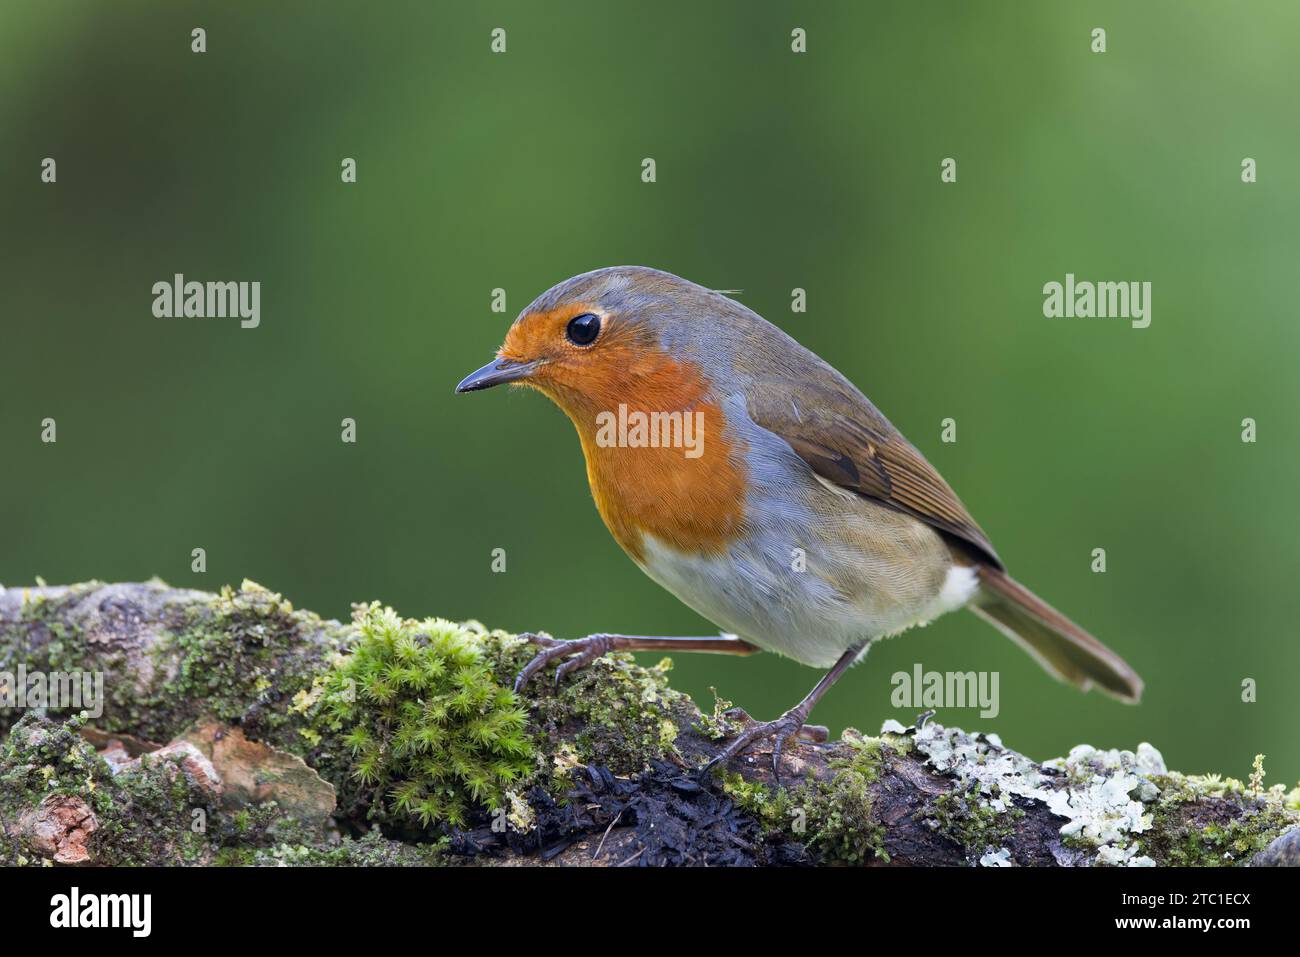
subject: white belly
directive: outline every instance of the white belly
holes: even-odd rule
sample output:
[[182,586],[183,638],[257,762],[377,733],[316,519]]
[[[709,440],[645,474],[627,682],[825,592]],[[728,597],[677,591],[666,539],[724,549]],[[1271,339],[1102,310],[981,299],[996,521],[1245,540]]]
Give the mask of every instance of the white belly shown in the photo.
[[649,576],[705,618],[757,646],[814,667],[829,668],[852,646],[901,632],[964,605],[976,591],[977,581],[973,569],[952,565],[937,579],[911,581],[907,575],[873,566],[869,558],[860,558],[854,568],[860,574],[848,577],[851,587],[830,584],[845,577],[819,575],[811,557],[802,571],[790,547],[748,542],[733,543],[725,554],[714,556],[687,555],[646,535],[642,568]]

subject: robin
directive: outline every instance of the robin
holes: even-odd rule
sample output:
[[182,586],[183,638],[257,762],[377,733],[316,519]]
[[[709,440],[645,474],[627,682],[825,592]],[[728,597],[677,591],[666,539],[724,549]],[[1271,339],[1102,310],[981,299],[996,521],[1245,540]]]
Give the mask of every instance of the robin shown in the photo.
[[749,725],[705,767],[728,762],[759,741],[771,739],[774,769],[789,738],[800,731],[818,700],[874,643],[964,606],[1017,642],[1055,676],[1086,690],[1094,685],[1124,701],[1137,702],[1143,682],[1124,660],[1009,576],[990,541],[942,477],[870,401],[837,370],[741,303],[676,276],[646,267],[620,266],[577,275],[542,294],[512,324],[496,359],[458,383],[458,394],[508,383],[536,388],[557,404],[576,426],[596,507],[615,540],[646,574],[726,633],[715,637],[659,637],[599,634],[567,642],[534,635],[540,651],[516,678],[518,691],[543,667],[562,658],[555,680],[613,650],[678,650],[741,654],[769,650],[827,672],[805,698],[775,721]]

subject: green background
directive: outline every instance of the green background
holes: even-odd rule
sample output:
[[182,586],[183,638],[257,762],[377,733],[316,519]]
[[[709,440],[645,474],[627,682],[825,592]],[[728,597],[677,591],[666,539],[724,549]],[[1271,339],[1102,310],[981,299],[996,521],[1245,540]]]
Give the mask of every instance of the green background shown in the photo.
[[[1129,748],[1150,739],[1176,768],[1246,775],[1256,752],[1268,754],[1269,784],[1300,778],[1296,723],[1298,514],[1296,262],[1300,8],[1291,3],[961,3],[941,3],[226,3],[55,2],[0,5],[0,582],[163,579],[204,589],[250,577],[325,615],[347,617],[350,602],[379,598],[409,615],[437,614],[572,637],[600,630],[658,634],[708,634],[711,627],[643,576],[609,538],[592,506],[572,426],[536,393],[452,396],[453,384],[492,355],[513,315],[552,283],[604,264],[645,263],[727,290],[828,359],[866,391],[958,490],[1015,575],[1122,653],[1148,682],[1138,708],[1060,686],[988,626],[961,614],[878,647],[818,707],[814,720],[872,731],[892,716],[890,674],[905,669],[1000,671],[1001,715],[945,710],[938,720],[991,730],[1040,759],[1080,742]],[[710,685],[764,719],[795,703],[818,674],[781,658],[677,657],[677,683],[708,705]],[[261,280],[263,324],[153,318],[151,285],[178,272],[197,280]],[[1041,287],[1070,271],[1081,279],[1153,282],[1153,324],[1043,318]],[[508,53],[489,52],[490,29],[508,29]],[[508,316],[489,311],[492,288],[508,290]],[[340,183],[341,158],[358,160],[359,183]],[[1108,29],[1108,53],[1089,52],[1092,27]],[[208,53],[190,53],[192,27],[208,29]],[[58,184],[39,182],[44,156],[58,160]],[[340,442],[342,417],[358,420],[358,444]],[[940,183],[939,162],[957,158],[958,183]],[[1259,161],[1259,183],[1240,182],[1244,156]],[[58,444],[39,442],[44,417],[58,420]],[[808,289],[808,312],[791,313],[791,288]],[[794,26],[808,30],[808,53],[790,52]],[[189,571],[193,547],[207,549],[207,574]],[[1259,421],[1258,444],[1240,441],[1245,416]],[[1092,548],[1107,548],[1108,572],[1090,572]],[[939,441],[942,418],[958,421],[957,443]],[[639,181],[645,156],[657,159],[658,183]],[[1242,679],[1258,680],[1258,703],[1241,702]],[[507,573],[490,572],[495,547],[507,549]]]

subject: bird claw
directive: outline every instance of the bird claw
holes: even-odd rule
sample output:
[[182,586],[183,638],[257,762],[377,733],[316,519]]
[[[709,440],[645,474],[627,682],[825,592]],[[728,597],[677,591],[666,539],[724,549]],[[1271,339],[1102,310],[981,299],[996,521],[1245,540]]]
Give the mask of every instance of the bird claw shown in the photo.
[[742,732],[711,760],[701,768],[700,776],[707,776],[717,765],[725,766],[756,742],[769,738],[773,740],[772,763],[773,774],[777,785],[781,787],[780,761],[786,741],[799,734],[804,725],[805,714],[798,708],[794,708],[775,720],[753,725]]
[[557,688],[563,677],[580,668],[584,667],[613,649],[614,643],[610,635],[593,635],[578,639],[565,641],[534,633],[524,633],[519,636],[542,648],[519,673],[514,683],[514,692],[519,693],[537,672],[553,661],[562,658],[570,658],[559,665],[556,671],[555,684]]

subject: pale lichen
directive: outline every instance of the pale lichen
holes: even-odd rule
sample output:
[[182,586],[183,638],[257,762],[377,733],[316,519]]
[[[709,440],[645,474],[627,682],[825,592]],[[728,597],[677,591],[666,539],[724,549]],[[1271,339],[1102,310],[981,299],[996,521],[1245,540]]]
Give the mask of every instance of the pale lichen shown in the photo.
[[[1059,831],[1063,850],[1080,852],[1095,866],[1125,866],[1234,864],[1246,861],[1299,819],[1284,787],[1263,790],[1262,758],[1257,758],[1249,784],[1215,775],[1189,776],[1168,771],[1159,750],[1145,742],[1133,751],[1078,745],[1065,756],[1039,763],[1003,747],[995,735],[973,734],[931,723],[908,733],[931,767],[956,778],[958,787],[935,801],[936,819],[979,863],[991,866],[1014,862],[993,839],[1001,835],[990,829],[1001,816],[1016,813],[1017,805],[1038,801],[1063,822]],[[886,722],[885,730],[898,733],[897,722]]]
[[980,866],[991,867],[1008,867],[1015,866],[1014,862],[1011,858],[1011,853],[1006,847],[1000,847],[986,851],[982,856],[979,861]]
[[1150,866],[1155,861],[1138,853],[1135,837],[1150,829],[1152,817],[1145,804],[1156,799],[1160,793],[1154,777],[1167,773],[1162,756],[1153,746],[1143,742],[1135,752],[1112,749],[1104,751],[1085,745],[1076,746],[1064,757],[1044,762],[1044,767],[1064,773],[1067,786],[1049,794],[1046,802],[1054,814],[1069,819],[1061,829],[1062,836],[1076,838],[1097,849],[1095,863],[1107,865]]
[[983,863],[989,854],[990,828],[997,827],[997,818],[1018,813],[1017,802],[1043,802],[1053,814],[1064,819],[1060,832],[1064,844],[1093,852],[1092,863],[1138,866],[1152,863],[1151,859],[1136,853],[1135,837],[1149,828],[1152,820],[1143,803],[1159,794],[1151,776],[1164,773],[1164,763],[1157,750],[1145,743],[1137,751],[1100,751],[1085,744],[1075,748],[1065,757],[1039,763],[1003,747],[996,735],[970,733],[929,722],[912,734],[916,745],[934,769],[955,776],[959,787],[953,792],[962,795],[970,805],[957,820],[968,825],[960,842]]
[[533,809],[521,795],[512,790],[507,790],[505,796],[507,805],[509,809],[506,819],[509,826],[517,833],[523,834],[532,831],[536,826],[536,815]]

